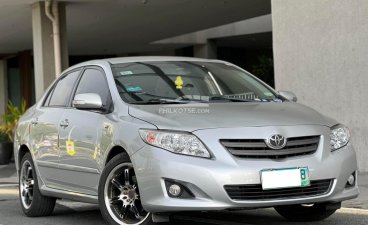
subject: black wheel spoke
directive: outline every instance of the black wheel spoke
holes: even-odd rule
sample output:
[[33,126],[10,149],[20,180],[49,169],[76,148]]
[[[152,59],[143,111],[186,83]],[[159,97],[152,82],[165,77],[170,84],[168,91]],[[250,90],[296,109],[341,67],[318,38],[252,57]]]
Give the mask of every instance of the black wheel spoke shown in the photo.
[[31,192],[29,190],[28,193],[28,197],[31,202],[33,200],[33,196]]
[[122,184],[117,180],[114,178],[113,178],[111,182],[112,182],[113,185],[117,188],[122,191],[124,188]]
[[138,209],[135,205],[132,205],[131,207],[131,211],[135,214],[134,215],[137,219],[141,219],[142,217],[140,214],[140,213]]
[[27,179],[30,179],[31,177],[32,172],[32,168],[30,167],[28,167],[26,175]]
[[130,177],[129,168],[128,168],[124,170],[124,173],[125,185],[128,186],[130,185]]
[[23,180],[27,180],[27,166],[25,166],[21,169],[23,170],[22,178]]
[[128,212],[128,206],[123,205],[121,210],[121,214],[120,215],[123,220],[125,220],[127,218]]
[[119,203],[120,203],[119,197],[113,197],[112,199],[111,197],[110,203],[111,205],[115,205]]
[[26,183],[29,187],[33,185],[34,185],[34,180],[30,178],[30,179],[27,180]]

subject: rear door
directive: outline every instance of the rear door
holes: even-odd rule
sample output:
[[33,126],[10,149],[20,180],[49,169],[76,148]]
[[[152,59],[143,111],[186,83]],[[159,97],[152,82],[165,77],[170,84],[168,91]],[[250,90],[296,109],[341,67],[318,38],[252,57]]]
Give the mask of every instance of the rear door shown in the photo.
[[57,184],[59,155],[59,131],[60,121],[70,100],[73,88],[79,76],[80,70],[75,70],[61,77],[50,90],[47,97],[40,108],[36,110],[36,112],[31,123],[30,132],[32,139],[32,148],[34,151],[41,178],[47,186],[57,188]]
[[106,118],[112,108],[112,101],[105,73],[100,67],[87,67],[84,71],[74,95],[80,94],[91,93],[98,94],[101,98],[104,108],[103,110],[81,110],[73,108],[66,109],[62,119],[66,126],[60,128],[60,157],[59,166],[61,173],[60,181],[66,190],[93,195],[97,195],[99,178],[101,172],[99,169],[99,155],[102,148],[106,149],[111,142],[111,122]]

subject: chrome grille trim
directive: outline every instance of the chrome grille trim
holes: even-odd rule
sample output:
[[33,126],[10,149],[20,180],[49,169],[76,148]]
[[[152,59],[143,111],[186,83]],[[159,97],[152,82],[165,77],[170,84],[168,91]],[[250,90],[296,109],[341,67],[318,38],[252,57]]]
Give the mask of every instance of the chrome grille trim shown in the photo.
[[320,139],[320,136],[304,136],[302,137],[292,137],[287,139],[287,143],[285,147],[281,149],[277,150],[269,148],[266,144],[264,139],[221,139],[220,142],[229,152],[235,156],[245,158],[282,158],[296,156],[312,154],[317,150]]

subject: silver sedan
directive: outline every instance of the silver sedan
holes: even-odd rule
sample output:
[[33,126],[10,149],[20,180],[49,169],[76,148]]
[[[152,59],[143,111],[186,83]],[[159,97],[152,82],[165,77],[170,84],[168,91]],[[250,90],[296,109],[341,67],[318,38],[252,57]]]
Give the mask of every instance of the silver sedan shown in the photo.
[[341,207],[341,202],[358,196],[356,155],[350,140],[349,128],[297,102],[294,93],[283,91],[276,91],[251,74],[228,62],[190,58],[170,57],[133,57],[91,61],[76,65],[66,70],[48,89],[42,98],[28,110],[18,123],[15,135],[14,150],[20,185],[20,200],[23,211],[28,216],[44,216],[52,214],[56,199],[66,199],[99,204],[104,219],[110,224],[149,224],[168,220],[171,213],[181,211],[203,211],[274,207],[279,214],[292,221],[314,221],[326,219]]

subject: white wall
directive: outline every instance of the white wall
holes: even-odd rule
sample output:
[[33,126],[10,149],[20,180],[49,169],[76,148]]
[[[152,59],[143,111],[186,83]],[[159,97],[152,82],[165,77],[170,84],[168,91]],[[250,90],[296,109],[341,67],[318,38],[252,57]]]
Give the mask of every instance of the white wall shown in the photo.
[[357,152],[360,171],[368,173],[368,0],[272,0],[273,39],[275,67],[275,80],[277,89],[290,90],[295,92],[300,102],[313,107],[323,113],[349,126],[352,130],[353,142]]

